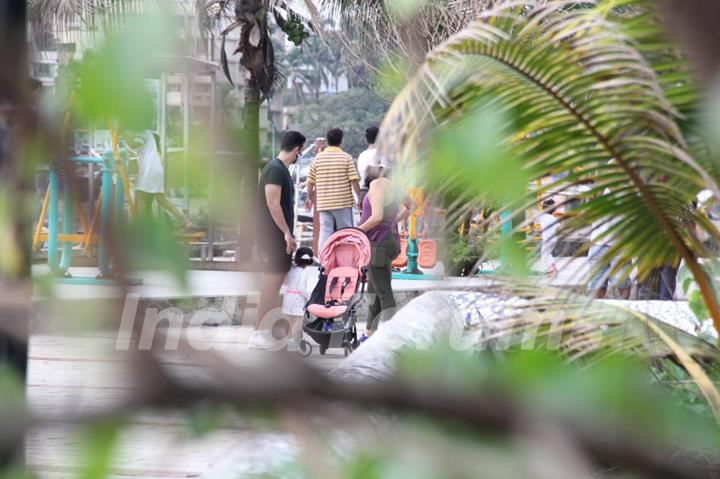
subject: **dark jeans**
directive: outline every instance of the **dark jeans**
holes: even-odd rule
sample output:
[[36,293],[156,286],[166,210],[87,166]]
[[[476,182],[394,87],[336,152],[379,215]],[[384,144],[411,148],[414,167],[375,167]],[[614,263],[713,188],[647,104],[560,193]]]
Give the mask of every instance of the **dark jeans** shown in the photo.
[[368,289],[370,300],[367,322],[367,330],[376,331],[381,320],[389,319],[394,312],[396,306],[392,289],[392,262],[398,255],[400,251],[400,245],[394,234],[389,233],[378,246],[373,244],[371,262],[368,271],[369,284]]
[[660,281],[658,294],[660,300],[667,301],[673,301],[674,293],[676,286],[676,280],[678,271],[678,267],[668,266],[663,266],[660,270]]
[[640,285],[640,289],[638,293],[639,299],[646,300],[656,300],[669,301],[673,300],[674,293],[676,286],[676,282],[678,267],[666,265],[653,269],[650,273],[647,279]]

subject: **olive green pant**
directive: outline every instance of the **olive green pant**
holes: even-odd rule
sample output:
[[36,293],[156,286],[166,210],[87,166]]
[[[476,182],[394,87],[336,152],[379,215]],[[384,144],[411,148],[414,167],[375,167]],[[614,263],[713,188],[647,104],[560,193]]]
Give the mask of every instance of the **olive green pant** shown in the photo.
[[368,286],[369,300],[370,298],[367,322],[367,329],[373,331],[377,330],[380,321],[388,319],[394,314],[396,305],[392,289],[392,262],[398,255],[400,251],[400,246],[394,234],[389,233],[379,245],[373,245],[370,265],[368,271],[369,282]]

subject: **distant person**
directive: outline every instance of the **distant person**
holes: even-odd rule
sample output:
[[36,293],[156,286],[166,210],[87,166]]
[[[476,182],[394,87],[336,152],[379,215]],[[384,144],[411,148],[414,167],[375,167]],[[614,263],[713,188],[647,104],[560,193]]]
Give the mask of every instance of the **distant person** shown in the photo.
[[361,220],[359,228],[367,234],[372,246],[372,255],[368,272],[369,283],[368,292],[371,299],[368,311],[366,332],[361,341],[372,335],[377,329],[381,321],[388,319],[394,312],[396,305],[392,288],[392,261],[400,254],[400,238],[398,232],[398,223],[405,220],[410,215],[410,209],[407,204],[399,201],[400,195],[392,191],[392,185],[388,177],[388,170],[382,167],[375,166],[368,168],[366,181],[370,184],[368,192],[363,201]]
[[301,155],[301,158],[313,157],[324,150],[327,146],[327,142],[325,138],[319,137],[314,140],[315,141],[311,145],[304,150]]
[[[591,240],[591,246],[589,250],[588,259],[591,270],[595,272],[588,285],[588,293],[593,297],[599,299],[605,298],[610,287],[617,287],[620,299],[628,299],[631,291],[631,281],[629,275],[632,265],[625,265],[620,267],[616,258],[606,258],[607,254],[616,242],[613,232],[624,219],[620,216],[597,222],[592,225]],[[610,190],[605,190],[606,195]]]
[[161,159],[161,153],[159,147],[159,136],[150,130],[145,130],[136,141],[140,146],[137,152],[128,147],[129,151],[136,155],[138,164],[138,178],[135,187],[135,193],[136,209],[138,213],[146,218],[152,218],[152,212],[153,202],[157,202],[158,206],[164,208],[174,216],[185,231],[196,228],[191,222],[172,202],[164,192],[164,169]]
[[544,272],[551,278],[557,273],[557,269],[554,258],[552,254],[554,249],[558,242],[558,238],[557,233],[559,224],[557,219],[553,214],[555,210],[555,202],[552,198],[542,202],[543,213],[538,216],[536,220],[541,228],[541,235],[542,239],[541,250],[541,261]]
[[327,134],[328,147],[322,152],[317,154],[310,168],[307,181],[307,194],[306,209],[311,210],[314,202],[319,214],[320,226],[318,248],[319,255],[328,237],[337,230],[354,226],[353,213],[353,206],[357,204],[353,196],[353,190],[359,201],[360,194],[359,176],[351,156],[342,150],[343,130],[335,128],[330,130]]
[[314,265],[313,253],[312,249],[305,247],[299,247],[295,253],[294,260],[294,265],[287,274],[282,289],[283,293],[282,312],[289,324],[287,349],[291,351],[297,351],[302,334],[302,322],[306,304],[317,281],[317,269],[308,267]]
[[296,162],[303,148],[306,139],[300,132],[288,131],[282,136],[280,154],[263,168],[258,188],[257,211],[258,250],[263,267],[263,276],[255,323],[255,329],[251,336],[249,347],[253,349],[271,349],[277,346],[270,328],[263,329],[264,321],[267,314],[280,307],[279,292],[285,277],[291,267],[291,258],[297,244],[293,236],[294,218],[294,185],[288,167]]
[[357,167],[360,179],[361,193],[360,201],[361,205],[364,197],[368,190],[368,185],[366,181],[367,171],[368,167],[380,166],[381,162],[378,156],[375,144],[379,133],[379,128],[376,126],[371,126],[365,130],[365,138],[368,146],[366,150],[359,155],[357,161]]
[[327,148],[328,144],[326,139],[322,137],[319,137],[315,139],[314,144],[314,149],[315,155],[316,155],[322,152]]

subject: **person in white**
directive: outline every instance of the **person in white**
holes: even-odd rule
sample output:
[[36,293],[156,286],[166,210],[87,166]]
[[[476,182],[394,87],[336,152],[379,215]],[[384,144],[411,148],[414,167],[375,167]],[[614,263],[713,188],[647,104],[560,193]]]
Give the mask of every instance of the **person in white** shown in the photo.
[[[617,258],[607,258],[608,253],[617,240],[614,237],[613,231],[618,228],[624,218],[620,215],[611,218],[593,223],[590,238],[591,244],[588,255],[588,261],[594,274],[588,285],[588,294],[597,299],[602,299],[606,297],[609,288],[616,287],[621,299],[629,299],[632,283],[630,276],[631,264],[620,266]],[[610,194],[610,189],[605,189],[603,194]]]
[[379,132],[379,128],[376,126],[372,126],[366,129],[365,136],[368,148],[358,156],[357,163],[358,173],[360,177],[361,197],[359,200],[362,205],[362,200],[368,190],[368,185],[366,185],[367,171],[369,166],[380,166],[381,162],[376,149],[375,145]]
[[157,135],[150,130],[144,130],[141,135],[136,141],[141,144],[138,153],[128,147],[129,151],[136,155],[138,164],[138,176],[135,188],[136,209],[141,215],[151,218],[153,201],[157,202],[158,206],[164,208],[176,218],[186,231],[195,227],[188,219],[170,200],[164,192],[164,169],[160,154]]
[[557,268],[552,253],[558,242],[558,220],[553,214],[555,207],[555,201],[551,199],[542,202],[543,213],[538,216],[536,220],[541,227],[542,244],[541,247],[541,259],[542,267],[549,277],[553,277],[557,272]]
[[281,289],[283,297],[282,306],[282,312],[289,325],[289,337],[286,348],[290,351],[297,351],[299,342],[302,337],[302,321],[304,316],[306,304],[317,281],[317,269],[311,267],[314,263],[313,252],[310,248],[300,247],[295,253],[293,266],[288,273]]

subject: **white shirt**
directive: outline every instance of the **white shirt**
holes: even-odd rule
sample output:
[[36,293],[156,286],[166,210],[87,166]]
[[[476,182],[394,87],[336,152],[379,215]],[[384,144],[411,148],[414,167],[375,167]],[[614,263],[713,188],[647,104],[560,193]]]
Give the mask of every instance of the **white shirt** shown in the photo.
[[540,224],[541,228],[542,243],[541,250],[541,259],[545,268],[549,269],[554,263],[552,252],[558,241],[557,233],[558,227],[558,219],[549,213],[543,213],[537,218],[537,222]]
[[373,166],[380,166],[381,163],[378,157],[376,148],[369,148],[364,151],[358,156],[357,163],[358,172],[360,177],[360,186],[364,188],[365,186],[365,181],[368,167]]
[[145,130],[142,135],[144,144],[138,155],[138,168],[139,172],[136,186],[136,190],[148,193],[164,193],[164,170],[154,137],[150,130]]
[[[616,217],[595,222],[592,226],[592,230],[590,236],[591,244],[596,245],[612,246],[615,240],[612,233],[608,234],[607,233],[610,229],[615,229],[617,224],[625,219],[621,216],[614,216]],[[608,194],[610,193],[609,189],[605,189],[602,194]]]
[[286,315],[304,316],[305,306],[317,282],[318,269],[311,266],[305,267],[293,266],[287,274],[281,290],[283,295],[282,308],[282,313]]

